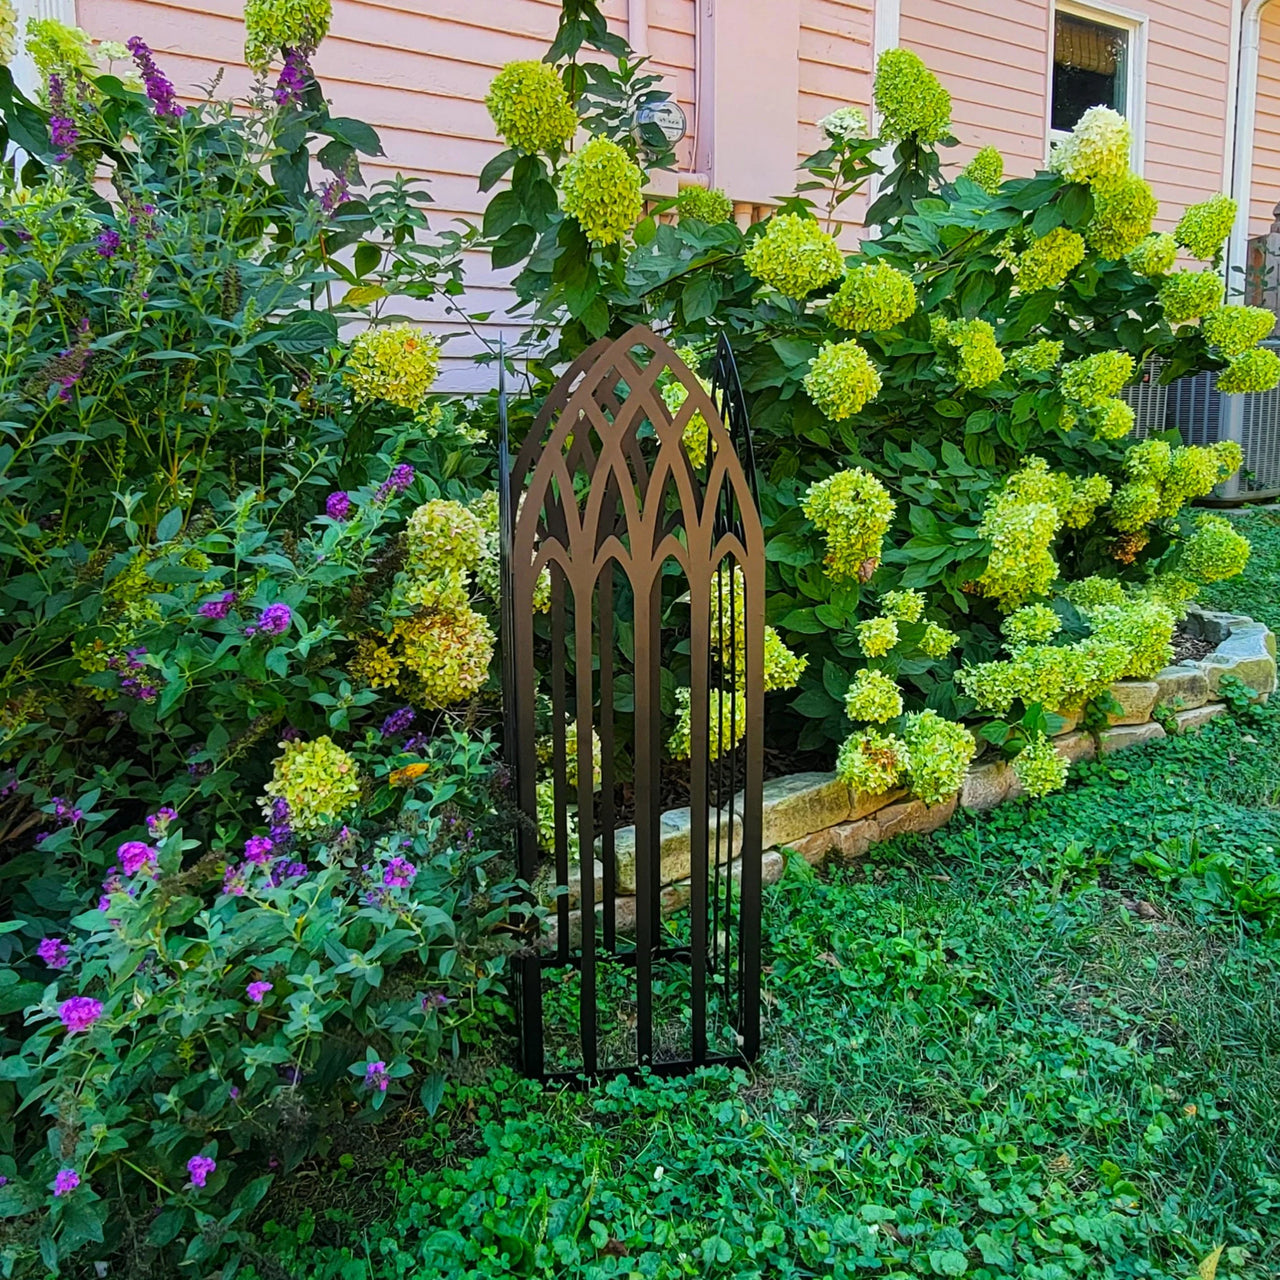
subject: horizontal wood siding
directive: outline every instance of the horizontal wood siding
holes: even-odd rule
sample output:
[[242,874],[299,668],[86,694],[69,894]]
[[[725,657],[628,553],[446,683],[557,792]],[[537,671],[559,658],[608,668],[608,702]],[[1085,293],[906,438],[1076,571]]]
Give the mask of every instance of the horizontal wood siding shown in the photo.
[[[561,9],[556,0],[410,0],[335,0],[332,30],[315,57],[315,69],[337,113],[366,120],[380,132],[386,155],[362,164],[367,182],[402,174],[426,180],[435,202],[432,218],[438,228],[479,219],[488,198],[477,190],[477,174],[500,146],[482,99],[493,76],[508,60],[540,58],[553,35]],[[153,47],[158,62],[188,101],[201,97],[200,87],[225,68],[218,94],[246,94],[254,79],[243,63],[242,0],[79,0],[78,21],[97,38],[123,40],[138,33]],[[466,311],[492,314],[472,328],[461,324],[448,303],[403,306],[433,332],[449,334],[440,386],[444,389],[487,388],[493,373],[474,364],[472,356],[501,332],[515,336],[523,326],[508,316],[510,272],[493,273],[485,253],[468,254]],[[649,0],[649,47],[653,63],[694,124],[694,0]],[[626,0],[605,0],[604,9],[614,29],[626,34]],[[682,161],[689,162],[692,142],[685,140]]]

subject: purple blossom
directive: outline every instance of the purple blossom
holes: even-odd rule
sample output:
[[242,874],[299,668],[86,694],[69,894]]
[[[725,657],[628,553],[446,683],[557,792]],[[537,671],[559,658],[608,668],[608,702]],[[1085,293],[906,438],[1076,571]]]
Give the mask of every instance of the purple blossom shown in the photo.
[[394,467],[388,477],[379,488],[376,496],[378,501],[385,501],[406,491],[413,482],[415,474],[412,464],[402,463]]
[[273,984],[265,981],[256,981],[248,984],[246,991],[248,999],[256,1004],[261,1004],[266,994],[273,989]]
[[350,183],[345,175],[337,175],[322,188],[320,196],[320,207],[325,214],[332,214],[347,198],[350,192]]
[[121,238],[119,232],[113,229],[106,229],[100,233],[95,242],[96,251],[101,258],[110,259],[119,251],[121,244]]
[[276,103],[282,106],[289,105],[301,105],[307,86],[313,76],[306,52],[296,48],[286,48],[283,68],[273,95]]
[[335,491],[328,496],[326,503],[326,515],[332,519],[339,521],[346,521],[349,517],[352,505],[349,495],[344,491]]
[[200,617],[213,620],[222,620],[226,618],[234,606],[236,599],[236,593],[231,590],[222,594],[218,599],[205,602],[198,607],[197,612]]
[[80,135],[73,119],[67,113],[65,89],[62,79],[56,73],[48,76],[48,98],[51,110],[49,125],[51,145],[59,152],[54,158],[57,163],[63,163],[68,160],[78,144]]
[[247,887],[248,867],[243,865],[237,866],[229,863],[224,873],[223,892],[228,895],[237,897],[246,895]]
[[53,1188],[53,1196],[60,1197],[68,1194],[79,1188],[81,1181],[80,1176],[75,1169],[65,1168],[58,1171],[55,1178]]
[[269,861],[274,848],[274,843],[270,837],[258,835],[249,838],[245,843],[245,857],[248,862],[259,865],[264,865]]
[[181,117],[185,110],[176,100],[174,86],[155,64],[150,50],[140,37],[134,35],[126,43],[142,76],[147,95],[153,101],[156,117]]
[[75,825],[82,821],[84,816],[83,810],[58,797],[52,797],[54,808],[54,816],[59,819],[60,825]]
[[59,1007],[59,1016],[69,1033],[88,1031],[103,1015],[103,1005],[97,1000],[83,996],[75,996],[62,1003]]
[[67,943],[58,937],[48,937],[41,940],[37,949],[37,955],[49,969],[59,970],[67,967],[70,961],[70,953]]
[[402,888],[407,887],[411,884],[417,873],[417,867],[403,857],[395,856],[384,869],[383,882],[387,887]]
[[211,1157],[201,1154],[193,1157],[186,1163],[192,1186],[199,1189],[204,1189],[208,1177],[216,1168],[216,1161]]
[[366,1088],[375,1089],[384,1093],[388,1090],[389,1076],[385,1062],[381,1060],[366,1063],[364,1082]]
[[404,732],[411,727],[415,718],[415,713],[411,707],[405,706],[391,713],[384,721],[379,732],[383,738],[394,737]]
[[238,1100],[241,1091],[238,1086],[232,1085],[229,1090],[229,1096],[232,1101]]
[[155,848],[140,841],[129,841],[119,846],[117,852],[123,874],[133,877],[141,871],[153,869],[159,854]]
[[149,833],[154,837],[163,837],[170,823],[177,820],[179,816],[177,810],[167,805],[161,807],[157,812],[146,816],[146,823]]
[[294,861],[287,864],[285,871],[285,876],[289,878],[296,877],[302,877],[308,874],[309,869],[307,863],[298,861]]
[[288,631],[292,621],[291,611],[287,604],[276,602],[263,609],[256,624],[246,628],[246,634],[252,635],[258,632],[268,635],[280,635]]
[[110,896],[106,894],[99,896],[97,905],[97,909],[104,912],[109,909],[110,903]]
[[425,994],[421,999],[421,1007],[423,1011],[437,1010],[442,1009],[448,1006],[450,1002],[449,998],[442,993],[438,992]]

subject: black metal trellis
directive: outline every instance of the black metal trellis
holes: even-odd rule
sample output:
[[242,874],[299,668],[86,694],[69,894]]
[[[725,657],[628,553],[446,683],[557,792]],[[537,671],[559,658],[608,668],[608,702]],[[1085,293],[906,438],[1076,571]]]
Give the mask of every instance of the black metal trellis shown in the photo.
[[[764,540],[757,508],[748,416],[731,348],[720,338],[709,392],[661,338],[641,325],[614,341],[601,340],[578,358],[555,387],[514,460],[509,449],[504,388],[499,387],[502,616],[507,754],[520,811],[519,862],[522,878],[554,885],[552,930],[530,937],[516,958],[521,1064],[527,1074],[548,1079],[603,1075],[646,1067],[668,1074],[753,1059],[759,1046],[761,825],[763,744]],[[687,663],[690,710],[688,913],[664,919],[661,856],[663,699],[674,662]],[[634,913],[618,910],[617,805],[619,774],[629,773],[634,808]],[[674,413],[661,392],[677,382],[685,392]],[[716,750],[716,724],[743,726]],[[688,624],[672,622],[672,601],[688,602]],[[549,617],[536,623],[538,598],[550,595]],[[592,742],[598,735],[600,766],[597,786]],[[598,896],[593,862],[603,866]]]

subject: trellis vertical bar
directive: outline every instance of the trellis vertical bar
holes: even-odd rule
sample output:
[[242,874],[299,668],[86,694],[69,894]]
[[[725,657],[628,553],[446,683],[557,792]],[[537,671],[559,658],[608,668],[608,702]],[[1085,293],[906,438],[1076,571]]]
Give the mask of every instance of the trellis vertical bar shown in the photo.
[[616,949],[616,892],[615,827],[616,813],[614,791],[615,781],[614,744],[614,564],[610,559],[604,565],[598,585],[600,730],[601,748],[600,816],[602,880],[602,944],[607,953]]

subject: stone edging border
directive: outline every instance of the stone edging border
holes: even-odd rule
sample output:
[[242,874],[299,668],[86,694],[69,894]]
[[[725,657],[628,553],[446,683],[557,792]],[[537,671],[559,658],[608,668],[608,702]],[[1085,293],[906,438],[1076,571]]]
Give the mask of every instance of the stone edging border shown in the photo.
[[[776,883],[785,869],[787,849],[816,866],[834,853],[846,858],[859,857],[875,844],[905,833],[929,833],[945,825],[958,808],[981,812],[1021,796],[1022,787],[1008,762],[979,760],[971,765],[960,793],[944,804],[930,806],[898,789],[875,797],[852,792],[831,773],[803,773],[783,776],[764,783],[763,882]],[[1185,621],[1189,632],[1216,646],[1203,658],[1167,666],[1149,681],[1118,681],[1111,689],[1122,709],[1097,739],[1070,723],[1054,738],[1057,751],[1074,763],[1167,737],[1163,722],[1173,721],[1175,733],[1193,732],[1228,709],[1217,696],[1223,676],[1236,676],[1265,700],[1277,687],[1276,639],[1266,626],[1242,615],[1212,612],[1192,606]],[[690,898],[691,816],[687,807],[662,814],[661,863],[661,906],[664,916],[686,906]],[[631,892],[615,898],[616,927],[626,933],[635,925],[634,827],[616,832],[617,886]],[[740,826],[721,819],[720,840],[735,881],[739,875]],[[578,867],[569,867],[570,907],[576,908],[580,895]],[[595,860],[595,903],[603,897],[603,866]],[[581,931],[581,911],[570,911],[570,928],[576,943]],[[710,845],[716,846],[715,813],[711,817]]]

